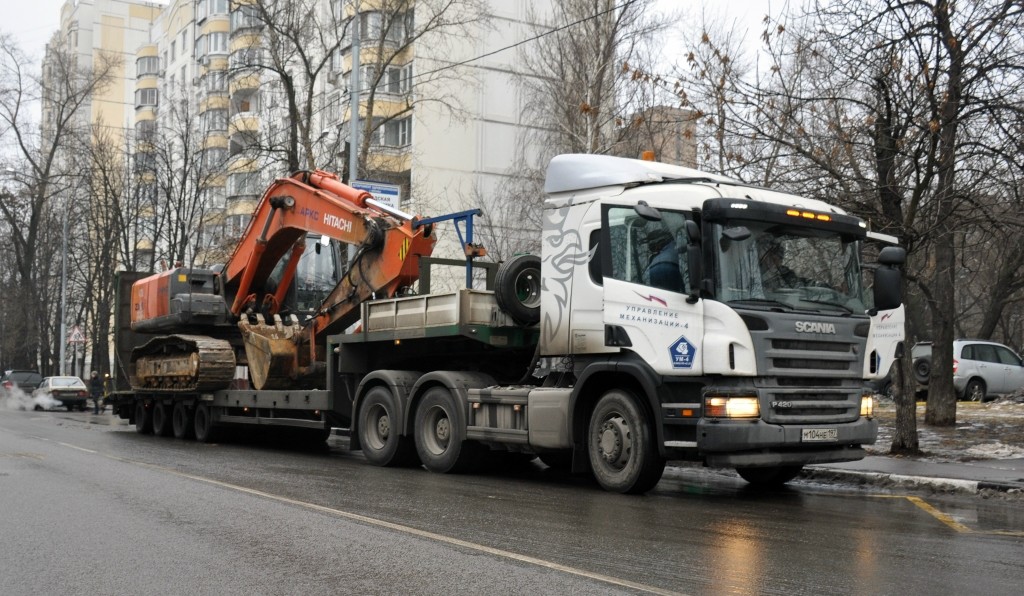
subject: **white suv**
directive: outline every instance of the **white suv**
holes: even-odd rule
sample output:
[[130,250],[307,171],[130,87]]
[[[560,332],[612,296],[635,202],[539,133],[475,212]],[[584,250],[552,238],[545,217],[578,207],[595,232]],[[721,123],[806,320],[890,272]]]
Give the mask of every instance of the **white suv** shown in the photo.
[[[1005,345],[990,341],[960,339],[953,342],[953,357],[954,387],[964,400],[985,401],[986,396],[1012,393],[1024,386],[1024,363],[1019,355]],[[912,353],[914,374],[919,383],[927,384],[930,373],[931,342],[923,342],[914,346]]]

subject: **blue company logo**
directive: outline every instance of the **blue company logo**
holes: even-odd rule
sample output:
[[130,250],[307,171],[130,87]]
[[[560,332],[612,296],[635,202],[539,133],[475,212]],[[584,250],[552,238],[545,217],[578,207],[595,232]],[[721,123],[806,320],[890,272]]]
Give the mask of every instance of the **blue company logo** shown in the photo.
[[688,341],[685,336],[681,336],[669,349],[673,368],[684,369],[688,369],[692,368],[696,352],[695,346]]

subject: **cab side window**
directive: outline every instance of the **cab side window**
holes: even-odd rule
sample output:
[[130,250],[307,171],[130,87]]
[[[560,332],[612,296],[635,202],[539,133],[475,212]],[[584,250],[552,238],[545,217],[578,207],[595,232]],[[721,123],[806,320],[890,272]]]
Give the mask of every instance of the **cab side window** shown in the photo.
[[1008,349],[1000,346],[997,346],[996,350],[1000,363],[1019,367],[1022,365],[1021,360],[1018,356]]
[[611,265],[611,278],[680,293],[685,292],[688,286],[688,273],[686,265],[686,249],[685,216],[676,212],[662,211],[663,219],[659,221],[649,221],[638,216],[632,208],[614,207],[608,210]]

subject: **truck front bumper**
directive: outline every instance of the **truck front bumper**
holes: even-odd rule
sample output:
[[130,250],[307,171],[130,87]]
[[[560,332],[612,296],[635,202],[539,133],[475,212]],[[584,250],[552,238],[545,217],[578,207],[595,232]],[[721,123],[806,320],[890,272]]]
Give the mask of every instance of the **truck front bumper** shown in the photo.
[[[770,424],[760,420],[749,421],[704,419],[699,422],[697,432],[699,451],[709,466],[722,467],[737,467],[809,464],[860,460],[866,455],[860,445],[874,443],[877,437],[878,424],[876,420],[861,418],[853,422],[830,424],[792,424],[788,425]],[[823,431],[835,430],[836,438],[825,441],[817,440],[807,440],[804,435],[804,429]]]

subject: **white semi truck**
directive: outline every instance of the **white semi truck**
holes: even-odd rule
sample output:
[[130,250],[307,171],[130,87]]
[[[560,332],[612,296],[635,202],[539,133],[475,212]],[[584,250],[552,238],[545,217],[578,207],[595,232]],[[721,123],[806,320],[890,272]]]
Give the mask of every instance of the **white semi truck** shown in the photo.
[[[293,426],[325,437],[333,426],[348,429],[351,449],[361,449],[370,463],[385,466],[421,464],[435,473],[459,471],[514,458],[538,457],[548,465],[589,473],[609,492],[643,493],[657,484],[668,460],[687,460],[736,469],[749,483],[778,484],[794,478],[805,464],[859,460],[878,434],[865,381],[883,377],[901,346],[904,314],[900,299],[902,248],[882,247],[875,264],[862,268],[861,250],[867,239],[896,240],[869,231],[865,222],[821,201],[745,185],[724,177],[660,163],[593,155],[563,155],[552,159],[546,177],[541,256],[514,256],[499,267],[493,289],[414,295],[405,290],[360,303],[356,330],[329,334],[316,350],[325,363],[293,384],[265,381],[275,389],[227,389],[175,381],[167,386],[140,386],[113,399],[118,412],[143,432],[172,433],[167,421],[173,411],[173,435],[211,440],[220,425]],[[214,294],[231,284],[191,282],[188,296],[162,291],[179,305],[202,304],[209,311],[213,298],[197,301],[192,293],[206,287]],[[271,330],[269,343],[291,341],[249,312],[237,324],[247,332],[258,324]],[[425,222],[370,203],[414,230]],[[230,347],[210,360],[229,367]],[[269,197],[282,210],[294,208],[284,197]],[[193,349],[209,341],[181,335]],[[192,272],[173,273],[185,288]],[[171,360],[150,354],[150,367]],[[271,369],[290,370],[279,358]]]
[[[504,264],[495,293],[470,290],[365,303],[360,331],[328,338],[331,387],[351,399],[353,442],[372,462],[384,465],[420,460],[430,470],[444,472],[470,465],[481,449],[532,452],[548,463],[591,472],[605,490],[631,493],[647,491],[659,481],[667,460],[698,460],[712,466],[733,467],[751,483],[782,483],[794,477],[806,463],[859,460],[878,433],[864,381],[885,376],[902,339],[903,317],[898,266],[906,254],[899,247],[882,248],[873,277],[862,271],[860,250],[869,233],[865,222],[823,202],[745,185],[724,177],[659,163],[592,155],[563,155],[553,159],[547,173],[541,258],[517,257]],[[529,374],[520,379],[524,354],[532,351]]]

